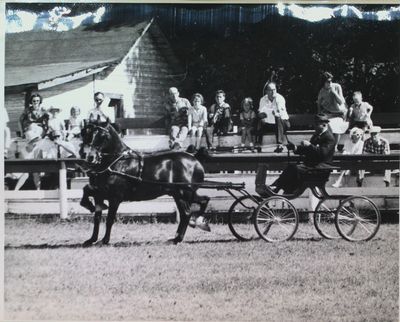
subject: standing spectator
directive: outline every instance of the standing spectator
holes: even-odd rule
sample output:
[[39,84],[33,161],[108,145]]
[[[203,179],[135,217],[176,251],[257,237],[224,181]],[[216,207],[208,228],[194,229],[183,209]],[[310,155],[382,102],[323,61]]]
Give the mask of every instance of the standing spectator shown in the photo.
[[[193,106],[189,108],[188,119],[188,124],[189,132],[191,132],[192,143],[196,149],[199,149],[201,144],[201,139],[204,127],[207,122],[207,110],[205,106],[203,106],[204,102],[204,99],[202,95],[196,92],[192,97],[192,102]],[[192,141],[194,137],[194,142]]]
[[[387,155],[390,154],[390,149],[389,142],[385,139],[380,136],[381,127],[377,126],[372,126],[370,130],[370,138],[366,139],[364,143],[363,149],[363,153]],[[385,186],[388,187],[390,186],[391,176],[391,170],[385,170],[384,178]],[[365,174],[365,170],[360,170],[360,179],[356,182],[360,188],[362,185]]]
[[30,131],[43,137],[47,133],[48,127],[48,122],[49,116],[44,107],[41,106],[43,100],[42,99],[41,95],[37,94],[33,94],[30,98],[29,102],[29,106],[25,109],[20,118],[20,121],[24,137],[26,136],[26,132]]
[[340,135],[344,133],[348,127],[348,123],[344,120],[347,114],[347,110],[344,99],[341,85],[337,83],[333,83],[333,75],[326,71],[323,75],[323,85],[319,92],[317,102],[318,109],[318,113],[322,113],[326,115],[330,120],[330,126],[335,138],[336,143],[336,147],[340,139]]
[[56,107],[51,106],[49,109],[50,117],[48,122],[49,132],[57,131],[61,133],[62,140],[63,138],[64,140],[66,130],[64,120],[61,119],[59,115],[60,109]]
[[253,148],[254,144],[253,139],[254,124],[256,117],[256,115],[253,109],[253,102],[252,98],[248,97],[243,100],[241,104],[242,110],[240,114],[241,130],[241,144],[244,148],[246,141],[249,142],[250,148]]
[[282,144],[287,144],[286,131],[290,128],[289,117],[286,108],[286,103],[284,97],[277,92],[276,84],[274,82],[270,82],[267,86],[267,94],[260,99],[258,114],[258,116],[261,121],[259,130],[258,143],[262,146],[262,138],[265,133],[272,129],[274,129],[276,140],[277,148],[273,151],[279,153],[283,151],[283,147]]
[[185,98],[180,97],[179,90],[175,87],[171,87],[169,90],[169,97],[166,103],[165,108],[165,123],[167,132],[170,134],[170,138],[169,145],[171,149],[178,149],[182,147],[183,143],[187,136],[188,132],[188,111],[191,106],[189,101]]
[[6,108],[3,105],[1,112],[1,119],[3,123],[4,131],[4,158],[7,158],[8,156],[8,150],[11,144],[11,134],[10,130],[8,126],[9,118]]
[[368,103],[363,101],[362,93],[359,91],[355,91],[353,95],[353,103],[350,107],[349,112],[350,124],[350,128],[357,127],[365,131],[370,127],[372,127],[372,122],[371,115],[374,108]]
[[216,134],[218,137],[218,146],[221,146],[220,137],[225,135],[229,132],[231,125],[231,108],[229,104],[225,102],[226,96],[225,92],[222,90],[217,90],[215,96],[215,103],[210,108],[210,116],[213,115],[212,120],[213,130],[212,135]]
[[[349,139],[345,142],[343,150],[343,154],[346,154],[359,155],[363,153],[363,149],[364,143],[363,139],[364,133],[362,129],[358,128],[354,128],[350,131],[349,138]],[[342,170],[337,180],[332,185],[332,186],[337,188],[341,186],[341,182],[344,176],[346,176],[350,174],[350,170]],[[360,175],[358,171],[357,181],[359,181]]]

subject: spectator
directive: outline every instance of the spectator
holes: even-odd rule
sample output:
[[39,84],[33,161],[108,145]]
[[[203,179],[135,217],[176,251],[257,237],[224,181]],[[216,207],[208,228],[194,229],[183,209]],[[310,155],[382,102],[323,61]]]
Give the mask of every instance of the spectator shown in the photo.
[[170,134],[170,138],[169,145],[171,149],[178,149],[182,147],[183,143],[187,136],[188,132],[188,111],[191,106],[189,101],[185,98],[180,97],[179,90],[175,87],[171,87],[169,90],[169,97],[165,106],[165,123],[167,132]]
[[[362,129],[358,128],[354,128],[350,131],[349,138],[349,139],[345,142],[343,150],[343,154],[347,154],[358,155],[363,153],[363,147],[364,143],[363,139],[364,133]],[[341,182],[344,176],[346,176],[350,174],[350,170],[344,170],[346,171],[341,171],[341,172],[337,180],[332,185],[332,186],[337,188],[341,186]],[[357,181],[359,181],[359,177],[360,175],[358,171],[358,174]]]
[[248,97],[243,100],[241,104],[242,110],[240,114],[241,130],[241,145],[244,147],[247,141],[249,144],[250,148],[253,148],[254,144],[253,140],[254,124],[256,117],[256,115],[253,109],[253,102],[252,98]]
[[279,153],[283,151],[283,147],[282,144],[287,144],[286,132],[290,127],[289,118],[288,114],[286,110],[286,103],[284,97],[277,92],[276,84],[274,82],[270,82],[267,86],[267,94],[260,99],[258,114],[258,116],[261,122],[259,128],[258,143],[262,146],[262,139],[264,134],[273,129],[275,133],[277,148],[273,151]]
[[43,137],[46,135],[48,128],[48,124],[49,116],[44,107],[41,106],[42,102],[42,97],[38,94],[33,94],[30,98],[29,102],[29,106],[25,109],[20,118],[20,121],[24,137],[26,136],[26,132],[30,131]]
[[67,134],[66,136],[67,140],[73,144],[75,148],[75,151],[79,151],[81,142],[82,142],[81,137],[81,131],[84,125],[83,119],[82,118],[80,114],[80,109],[79,107],[73,106],[70,111],[70,117],[68,120],[66,130],[67,128]]
[[[46,138],[44,138],[39,147],[41,150],[42,157],[45,159],[52,159],[65,158],[78,157],[78,154],[75,148],[71,142],[64,141],[62,138],[62,133],[59,131],[51,131]],[[42,189],[57,189],[59,186],[59,177],[58,173],[45,173],[41,178],[41,185]],[[71,178],[72,173],[67,171],[67,177]],[[69,179],[68,185],[70,185],[70,181]]]
[[344,120],[347,114],[347,109],[345,103],[341,86],[337,83],[332,83],[333,75],[326,71],[323,75],[323,85],[319,92],[317,101],[318,109],[318,113],[322,113],[326,115],[330,120],[330,126],[335,138],[336,147],[340,139],[340,135],[346,132],[348,127],[348,123]]
[[357,127],[364,131],[373,126],[371,116],[373,108],[369,103],[363,101],[362,93],[359,91],[355,91],[353,95],[353,102],[354,102],[351,106],[349,110],[350,128]]
[[221,146],[220,137],[227,134],[230,130],[232,124],[231,119],[231,108],[229,104],[225,102],[226,96],[225,92],[222,90],[218,90],[215,95],[215,99],[216,103],[213,104],[210,108],[210,118],[212,114],[212,120],[213,130],[212,134],[214,137],[215,133],[218,137],[218,146]]
[[64,139],[66,130],[64,121],[60,118],[59,114],[60,110],[58,107],[53,107],[52,105],[49,109],[50,117],[48,122],[49,132],[49,133],[52,132],[56,131],[61,133],[61,138]]
[[8,150],[11,144],[11,134],[10,130],[8,126],[9,118],[6,108],[3,105],[1,112],[1,119],[3,123],[4,129],[4,158],[7,158],[8,156]]
[[[366,139],[364,143],[363,149],[363,153],[371,154],[375,154],[386,155],[390,154],[390,149],[389,142],[385,139],[380,136],[381,128],[378,126],[372,126],[370,130],[370,138]],[[391,170],[385,170],[384,178],[385,186],[388,187],[390,186],[391,176]],[[356,182],[360,188],[362,185],[365,174],[365,170],[360,170],[360,179]]]
[[[192,102],[193,106],[189,108],[188,119],[188,127],[191,134],[192,142],[196,149],[199,149],[201,144],[201,139],[204,127],[207,122],[207,109],[203,106],[204,100],[203,96],[199,93],[195,93],[192,98]],[[194,137],[194,142],[192,141]]]
[[109,106],[110,99],[105,97],[105,95],[101,92],[96,92],[94,95],[94,99],[95,105],[93,109],[89,111],[88,118],[89,122],[110,122],[113,127],[114,127],[119,134],[120,128],[116,122],[115,113],[114,107]]
[[[19,157],[22,159],[41,159],[42,155],[40,147],[40,144],[44,139],[39,135],[33,131],[27,131],[26,134],[27,143],[26,143],[25,147],[20,150]],[[13,173],[12,176],[18,180],[14,189],[15,190],[20,190],[25,183],[28,179],[30,175],[29,173]],[[41,181],[41,173],[32,173],[31,176],[35,187],[38,191],[40,189]]]

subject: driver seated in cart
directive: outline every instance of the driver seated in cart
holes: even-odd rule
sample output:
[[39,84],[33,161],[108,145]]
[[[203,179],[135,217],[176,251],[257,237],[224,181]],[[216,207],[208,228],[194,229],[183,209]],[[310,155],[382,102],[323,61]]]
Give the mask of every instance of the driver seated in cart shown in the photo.
[[270,194],[268,190],[276,194],[283,190],[284,194],[292,194],[302,187],[304,182],[312,176],[312,179],[319,179],[324,180],[332,169],[331,163],[335,150],[335,138],[329,126],[329,120],[327,116],[323,114],[317,114],[315,117],[315,132],[309,141],[304,140],[297,146],[289,142],[287,148],[296,154],[304,156],[305,160],[303,164],[289,164],[276,181],[268,187],[264,184],[255,188],[260,195],[266,195]]

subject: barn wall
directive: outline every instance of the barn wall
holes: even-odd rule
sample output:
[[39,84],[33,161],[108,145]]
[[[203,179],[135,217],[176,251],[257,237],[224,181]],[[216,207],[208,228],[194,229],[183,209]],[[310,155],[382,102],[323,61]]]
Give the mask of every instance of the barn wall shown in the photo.
[[[97,90],[109,93],[121,94],[124,101],[125,117],[155,117],[163,115],[164,108],[165,96],[170,86],[178,86],[176,80],[181,77],[182,69],[169,44],[157,25],[153,24],[140,40],[138,44],[129,53],[103,80],[96,80],[95,85]],[[96,75],[97,79],[104,72]]]
[[47,108],[52,106],[61,108],[60,115],[61,119],[68,119],[70,115],[70,110],[72,106],[78,106],[81,110],[81,115],[85,117],[88,115],[89,110],[93,108],[93,97],[94,91],[93,76],[88,76],[88,77],[77,80],[41,90],[40,93],[43,97],[43,105]]

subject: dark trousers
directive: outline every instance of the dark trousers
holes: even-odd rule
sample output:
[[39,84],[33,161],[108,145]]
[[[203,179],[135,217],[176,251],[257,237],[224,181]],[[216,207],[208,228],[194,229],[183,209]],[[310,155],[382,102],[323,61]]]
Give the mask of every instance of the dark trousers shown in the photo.
[[259,122],[257,127],[256,136],[256,144],[262,145],[263,141],[263,135],[270,133],[274,131],[274,124],[264,123],[260,121]]
[[285,194],[291,194],[298,189],[304,187],[304,182],[307,180],[311,180],[314,182],[325,182],[329,179],[329,175],[331,171],[328,164],[321,163],[320,165],[310,166],[303,164],[289,164],[279,177],[272,185],[280,189],[283,189]]

